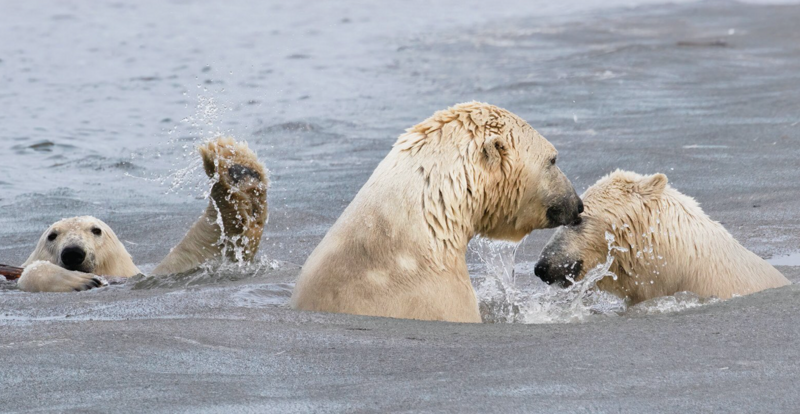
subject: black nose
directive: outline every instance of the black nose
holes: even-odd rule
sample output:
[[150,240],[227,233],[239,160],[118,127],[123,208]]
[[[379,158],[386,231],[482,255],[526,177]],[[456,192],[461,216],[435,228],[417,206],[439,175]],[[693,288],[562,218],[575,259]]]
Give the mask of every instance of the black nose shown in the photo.
[[539,260],[534,268],[534,272],[536,276],[549,285],[556,284],[562,284],[566,279],[555,270],[548,261],[544,260]]
[[557,262],[554,267],[549,260],[544,259],[540,259],[537,263],[534,269],[534,274],[544,282],[551,285],[554,284],[565,288],[571,285],[570,279],[576,279],[581,273],[583,265],[583,260],[577,260],[564,265],[559,265]]
[[570,225],[574,226],[578,226],[582,223],[582,219],[580,215],[584,212],[584,206],[583,202],[579,198],[577,209],[577,213],[574,217]]
[[86,257],[86,252],[82,248],[75,246],[70,246],[63,249],[61,253],[61,261],[65,268],[69,270],[78,270],[83,263]]
[[536,265],[534,269],[534,274],[538,277],[543,281],[548,284],[552,284],[554,281],[551,276],[550,271],[550,267],[549,263],[543,260],[539,260]]

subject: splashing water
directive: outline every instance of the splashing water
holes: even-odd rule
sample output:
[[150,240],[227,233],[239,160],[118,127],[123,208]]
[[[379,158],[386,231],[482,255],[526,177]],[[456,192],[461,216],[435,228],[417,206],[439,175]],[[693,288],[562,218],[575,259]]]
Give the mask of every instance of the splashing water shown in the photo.
[[[170,167],[166,172],[156,170],[145,176],[138,176],[126,172],[126,176],[160,184],[166,188],[165,194],[177,194],[184,193],[195,198],[202,197],[208,199],[209,181],[202,172],[202,163],[197,153],[197,147],[203,143],[221,136],[230,135],[230,131],[223,130],[220,126],[223,120],[220,114],[234,110],[231,105],[223,103],[216,95],[223,94],[226,90],[211,91],[202,84],[195,85],[199,91],[195,96],[196,102],[192,113],[183,118],[178,124],[166,131],[168,138],[164,144],[151,149],[132,153],[130,157],[132,161],[138,158],[150,159],[171,156]],[[184,92],[183,96],[188,96],[189,92]]]
[[519,244],[504,242],[495,242],[481,238],[476,238],[470,245],[471,250],[485,268],[477,273],[485,273],[488,277],[477,277],[472,279],[480,304],[482,318],[487,322],[512,322],[517,312],[517,299],[519,292],[516,286],[514,263],[514,258]]
[[[202,162],[197,150],[198,146],[223,136],[230,135],[230,131],[226,131],[221,128],[222,114],[233,110],[231,105],[223,103],[215,95],[224,95],[225,89],[211,91],[203,85],[197,84],[198,91],[193,113],[183,118],[180,123],[168,131],[169,138],[163,151],[176,154],[167,173],[156,173],[151,177],[136,177],[155,182],[167,187],[165,194],[185,192],[192,198],[208,200],[217,212],[216,223],[222,231],[218,243],[222,248],[221,257],[226,258],[231,252],[235,260],[229,264],[238,266],[239,270],[244,270],[246,265],[244,261],[245,254],[244,247],[249,243],[246,236],[235,235],[230,237],[226,236],[221,210],[211,197],[211,188],[221,179],[217,173],[209,179],[204,172]],[[157,150],[157,157],[161,156],[161,150]],[[138,154],[131,154],[134,159]],[[182,94],[187,97],[188,92]]]
[[[486,239],[477,239],[469,246],[480,262],[473,273],[485,275],[473,278],[484,322],[497,323],[524,323],[529,324],[582,322],[594,317],[618,316],[622,314],[645,315],[679,311],[717,302],[715,298],[703,298],[688,292],[681,292],[673,296],[653,299],[628,308],[624,300],[596,288],[596,284],[605,277],[618,278],[610,269],[614,260],[611,252],[628,250],[614,244],[616,238],[610,233],[606,232],[605,238],[608,245],[608,252],[605,262],[588,271],[584,277],[567,288],[547,285],[531,273],[536,263],[524,263],[517,266],[527,277],[517,278],[514,259],[519,244],[493,242]],[[522,282],[518,288],[517,281]]]
[[201,265],[198,269],[183,273],[163,276],[154,276],[138,275],[130,278],[126,285],[131,289],[180,288],[202,285],[213,285],[225,282],[236,281],[261,277],[282,268],[282,263],[276,260],[270,260],[265,256],[261,256],[250,263],[236,262],[230,262],[222,260],[207,262]]
[[476,293],[480,301],[481,313],[485,322],[518,323],[562,323],[582,321],[592,315],[618,314],[625,311],[624,301],[612,295],[593,288],[597,282],[605,277],[617,277],[609,271],[614,259],[610,252],[619,248],[613,245],[613,236],[607,233],[606,239],[609,244],[609,253],[604,263],[588,271],[584,278],[567,288],[546,285],[530,273],[534,266],[528,266],[527,285],[517,288],[514,259],[518,244],[493,242],[485,239],[479,239],[470,247],[484,265],[487,276],[482,278],[476,278]]
[[606,232],[606,240],[609,246],[609,251],[605,262],[588,271],[581,281],[575,281],[567,288],[547,285],[542,282],[539,289],[530,292],[524,297],[519,305],[519,312],[514,322],[529,323],[562,323],[583,321],[593,315],[617,315],[627,310],[624,300],[605,292],[595,289],[596,283],[606,277],[611,277],[616,280],[617,276],[609,271],[613,262],[612,251],[619,248],[613,245],[614,239],[610,234]]
[[[207,199],[209,195],[208,181],[204,174],[196,172],[201,169],[202,164],[197,154],[196,148],[203,143],[228,133],[220,128],[220,109],[231,111],[230,106],[218,104],[217,98],[209,94],[209,90],[201,85],[196,86],[203,92],[196,95],[197,102],[194,113],[182,119],[180,124],[172,129],[167,133],[171,136],[166,145],[173,147],[180,147],[180,154],[174,158],[170,173],[160,179],[162,185],[169,183],[168,192],[178,192],[183,189],[188,189],[190,193],[195,194],[199,192]],[[188,130],[187,136],[181,137],[176,137],[179,125]],[[200,177],[199,181],[196,177]]]

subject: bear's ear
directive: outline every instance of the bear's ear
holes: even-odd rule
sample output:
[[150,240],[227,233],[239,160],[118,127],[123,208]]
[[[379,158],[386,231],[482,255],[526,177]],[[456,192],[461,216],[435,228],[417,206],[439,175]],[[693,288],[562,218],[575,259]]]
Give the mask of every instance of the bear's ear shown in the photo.
[[653,175],[644,177],[637,183],[636,188],[637,192],[643,196],[656,197],[662,194],[668,182],[667,176],[660,173],[658,173]]
[[499,167],[502,163],[502,160],[507,156],[507,144],[506,139],[498,135],[491,135],[485,139],[483,147],[483,154],[488,167],[492,169]]

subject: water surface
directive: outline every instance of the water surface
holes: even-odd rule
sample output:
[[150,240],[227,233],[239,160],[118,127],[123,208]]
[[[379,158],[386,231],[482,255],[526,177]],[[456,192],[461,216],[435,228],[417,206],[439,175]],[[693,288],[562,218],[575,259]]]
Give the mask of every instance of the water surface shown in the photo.
[[[22,264],[44,228],[61,217],[90,214],[110,223],[142,269],[155,265],[203,210],[205,183],[193,148],[205,139],[224,133],[248,141],[271,170],[270,217],[256,267],[213,269],[187,278],[149,279],[81,294],[24,294],[3,283],[0,289],[0,385],[0,406],[10,410],[35,410],[260,411],[422,411],[661,412],[712,411],[789,412],[800,404],[793,386],[798,368],[797,285],[714,304],[681,295],[650,304],[642,311],[617,308],[612,298],[582,297],[579,323],[461,325],[294,312],[284,305],[302,263],[404,129],[446,106],[473,99],[498,104],[524,117],[559,149],[559,164],[580,191],[614,168],[667,173],[673,186],[694,197],[744,245],[763,257],[781,257],[800,250],[800,144],[800,6],[713,2],[659,5],[647,2],[483,2],[467,1],[394,3],[250,2],[0,2],[7,24],[0,25],[0,104],[0,240],[0,263]],[[519,246],[500,246],[500,267],[477,245],[467,257],[476,282],[491,316],[501,322],[513,301],[495,299],[510,277],[522,293],[548,293],[533,274],[533,264],[551,231],[536,231]],[[550,306],[541,295],[529,310],[561,309]],[[792,281],[798,281],[798,267],[778,266]],[[552,322],[550,311],[534,313],[531,321]]]

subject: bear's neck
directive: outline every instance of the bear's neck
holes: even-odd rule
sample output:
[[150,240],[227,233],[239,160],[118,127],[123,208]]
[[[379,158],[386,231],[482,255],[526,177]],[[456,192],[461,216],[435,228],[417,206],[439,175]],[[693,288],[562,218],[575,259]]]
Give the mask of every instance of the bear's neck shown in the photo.
[[610,271],[620,277],[618,281],[604,281],[605,285],[614,284],[612,289],[618,296],[625,297],[633,304],[655,297],[672,295],[677,292],[690,289],[687,279],[691,276],[687,272],[695,262],[706,256],[701,240],[690,236],[695,228],[715,230],[707,225],[712,222],[692,200],[684,196],[685,200],[675,190],[668,188],[658,201],[638,206],[638,211],[619,218],[610,231],[615,237],[615,245],[622,248],[612,250],[611,255],[615,258]]
[[628,296],[633,303],[655,297],[671,295],[681,291],[690,291],[702,296],[718,296],[724,298],[737,294],[744,295],[767,287],[780,286],[785,278],[769,264],[739,244],[721,224],[708,217],[692,199],[668,188],[659,203],[639,216],[641,222],[637,224],[629,223],[627,227],[618,228],[614,231],[619,246],[629,250],[612,252],[615,260],[611,270],[621,278],[616,287],[620,296]]
[[[342,223],[360,230],[345,233],[358,235],[351,242],[358,244],[374,261],[389,262],[401,257],[415,258],[418,270],[412,273],[424,278],[434,274],[454,275],[468,282],[469,278],[466,268],[466,255],[468,243],[475,234],[474,218],[470,208],[458,203],[466,203],[465,198],[456,198],[420,184],[426,181],[424,173],[396,175],[386,158],[347,209],[353,209],[352,213],[345,211],[341,217],[359,217],[358,222]],[[398,267],[396,263],[384,263],[389,268]],[[390,175],[392,179],[384,179],[382,175]]]

